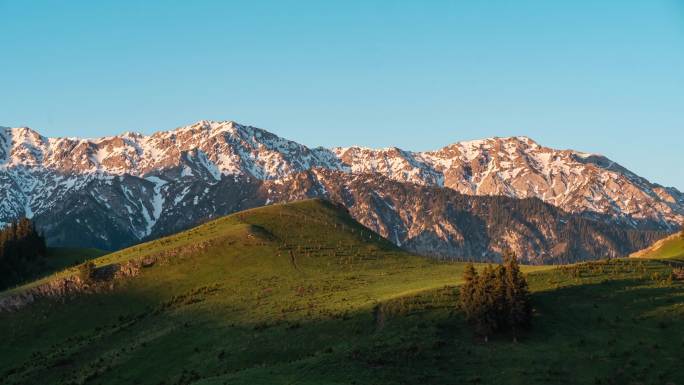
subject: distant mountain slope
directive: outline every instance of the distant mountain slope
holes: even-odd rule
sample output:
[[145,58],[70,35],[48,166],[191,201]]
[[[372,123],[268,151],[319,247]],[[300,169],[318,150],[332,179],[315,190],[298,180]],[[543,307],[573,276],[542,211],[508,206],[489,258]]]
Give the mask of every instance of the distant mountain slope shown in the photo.
[[[567,150],[561,151],[545,148],[525,137],[495,138],[454,144],[432,152],[413,152],[396,149],[375,150],[360,148],[311,149],[260,129],[231,122],[201,121],[193,125],[147,136],[131,133],[99,139],[47,138],[28,128],[0,128],[0,185],[4,194],[0,202],[0,223],[24,215],[34,218],[53,245],[114,249],[156,236],[184,229],[203,220],[282,199],[290,181],[303,174],[321,171],[334,173],[342,179],[375,177],[382,180],[428,187],[446,188],[467,195],[502,195],[514,198],[536,197],[565,211],[616,225],[621,229],[672,231],[684,218],[684,195],[675,189],[652,184],[604,157]],[[390,235],[406,231],[400,228],[384,230],[372,224],[372,218],[381,213],[353,210],[356,218],[404,245],[420,235],[412,233],[403,240]],[[438,239],[431,249],[438,255],[463,255]],[[424,212],[414,211],[412,222],[429,222]],[[393,215],[405,217],[409,209],[398,205]],[[538,250],[526,248],[526,253],[532,254]],[[293,191],[291,195],[302,195],[301,191]],[[273,195],[265,186],[272,186]]]
[[516,199],[499,196],[467,196],[446,188],[431,187],[398,182],[372,174],[353,174],[322,170],[294,174],[291,178],[265,182],[260,191],[272,201],[294,201],[311,197],[324,197],[344,204],[360,222],[397,244],[417,253],[450,259],[496,260],[506,247],[511,247],[526,263],[567,263],[590,259],[624,256],[631,251],[645,246],[665,235],[662,231],[638,230],[565,212],[536,198]]
[[[618,260],[594,262],[562,267],[525,266],[536,312],[530,332],[520,333],[517,344],[504,334],[485,343],[471,332],[456,304],[464,264],[418,257],[400,250],[355,222],[343,208],[318,199],[283,205],[274,205],[245,211],[204,224],[199,227],[95,259],[97,267],[89,283],[69,278],[80,273],[74,268],[8,292],[0,292],[0,329],[5,332],[0,340],[0,377],[3,385],[243,384],[248,385],[287,384],[498,384],[525,385],[533,382],[575,384],[681,383],[683,379],[681,349],[682,329],[681,283],[665,281],[672,267],[654,260]],[[32,291],[31,303],[9,312],[2,306],[8,298]]]

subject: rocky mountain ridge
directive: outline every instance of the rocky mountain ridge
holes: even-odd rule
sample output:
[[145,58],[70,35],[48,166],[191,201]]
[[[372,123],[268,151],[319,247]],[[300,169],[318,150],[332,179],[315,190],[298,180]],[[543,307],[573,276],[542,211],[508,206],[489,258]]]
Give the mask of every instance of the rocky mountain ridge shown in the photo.
[[[393,148],[375,150],[358,147],[325,149],[308,147],[279,137],[264,130],[231,122],[200,121],[192,125],[147,136],[133,133],[96,139],[47,138],[28,128],[0,128],[0,185],[4,193],[0,205],[0,223],[24,215],[35,219],[52,244],[104,247],[112,249],[185,228],[207,219],[246,208],[305,197],[322,196],[345,202],[356,219],[397,243],[427,254],[443,256],[464,256],[458,242],[449,246],[448,238],[460,231],[437,233],[428,248],[421,231],[433,207],[428,202],[418,211],[405,200],[388,199],[385,209],[368,204],[364,209],[359,202],[375,200],[372,196],[391,198],[397,189],[407,189],[422,195],[425,189],[445,190],[453,201],[462,196],[504,196],[517,199],[537,198],[570,214],[618,226],[625,231],[672,231],[684,218],[684,194],[673,188],[667,188],[651,183],[602,156],[567,150],[555,150],[544,147],[526,137],[494,138],[452,144],[436,151],[414,152]],[[520,241],[520,251],[550,258],[548,247],[536,250]],[[498,249],[489,243],[478,247],[479,257],[496,255]],[[359,194],[365,186],[375,186],[374,194]],[[454,219],[444,212],[440,220],[447,223]],[[367,180],[365,185],[349,182],[360,179]],[[312,180],[305,188],[298,180]],[[630,252],[613,248],[613,254]],[[403,220],[389,220],[393,215]]]

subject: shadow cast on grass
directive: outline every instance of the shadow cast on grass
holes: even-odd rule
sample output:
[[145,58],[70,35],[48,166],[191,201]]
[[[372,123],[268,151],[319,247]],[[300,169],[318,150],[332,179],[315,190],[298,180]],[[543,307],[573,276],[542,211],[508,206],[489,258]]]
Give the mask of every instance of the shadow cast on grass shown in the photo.
[[507,336],[500,336],[486,345],[472,334],[455,307],[454,287],[408,297],[399,310],[387,314],[380,329],[372,307],[328,312],[320,301],[308,309],[299,309],[284,315],[260,312],[258,299],[226,305],[217,300],[231,293],[229,288],[204,286],[165,297],[125,290],[99,295],[85,295],[67,300],[65,304],[45,300],[30,307],[30,311],[0,315],[0,324],[11,334],[2,344],[1,374],[7,384],[195,384],[335,384],[498,383],[517,384],[542,383],[614,383],[683,381],[681,370],[683,334],[681,310],[673,312],[673,305],[682,299],[681,284],[657,287],[640,280],[616,280],[598,284],[572,286],[533,294],[536,312],[533,328],[516,344]]

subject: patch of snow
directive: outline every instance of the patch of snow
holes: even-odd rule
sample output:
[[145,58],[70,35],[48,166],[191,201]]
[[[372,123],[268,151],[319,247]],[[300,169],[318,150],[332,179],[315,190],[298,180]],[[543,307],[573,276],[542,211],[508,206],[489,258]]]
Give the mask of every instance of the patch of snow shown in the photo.
[[181,173],[181,177],[183,177],[190,176],[190,177],[194,176],[194,175],[191,168],[186,165],[184,165]]
[[174,206],[181,202],[187,194],[191,188],[188,186],[184,188],[181,193],[177,195],[174,199]]
[[148,213],[144,210],[147,214],[145,216],[147,221],[146,234],[144,235],[148,235],[151,233],[152,229],[161,216],[162,211],[165,200],[164,196],[161,192],[162,187],[168,183],[167,181],[160,178],[156,176],[149,176],[144,178],[154,184],[153,190],[153,194],[151,202],[152,209],[152,213]]

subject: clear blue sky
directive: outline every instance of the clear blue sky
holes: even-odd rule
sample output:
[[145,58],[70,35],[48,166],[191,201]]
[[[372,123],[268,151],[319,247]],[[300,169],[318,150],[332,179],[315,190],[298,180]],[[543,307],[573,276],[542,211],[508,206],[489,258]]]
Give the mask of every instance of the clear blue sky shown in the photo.
[[455,141],[494,136],[527,135],[546,145],[602,153],[656,182],[684,189],[684,0],[602,1],[285,1],[48,1],[0,0],[0,126],[28,125],[49,136],[102,136],[130,130],[146,133],[173,128],[202,119],[231,120],[260,127],[311,146],[358,145],[381,147],[394,145],[413,150],[434,149]]

